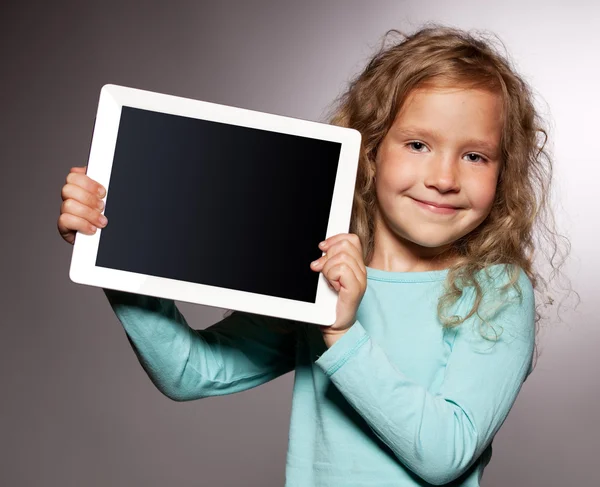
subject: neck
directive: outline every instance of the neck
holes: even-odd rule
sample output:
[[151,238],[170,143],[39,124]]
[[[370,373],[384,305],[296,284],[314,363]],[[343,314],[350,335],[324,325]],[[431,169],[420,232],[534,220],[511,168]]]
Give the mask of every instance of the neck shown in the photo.
[[456,262],[459,255],[451,244],[433,248],[421,246],[394,233],[381,219],[377,217],[374,239],[374,249],[372,257],[367,265],[372,268],[392,272],[420,272],[446,269]]

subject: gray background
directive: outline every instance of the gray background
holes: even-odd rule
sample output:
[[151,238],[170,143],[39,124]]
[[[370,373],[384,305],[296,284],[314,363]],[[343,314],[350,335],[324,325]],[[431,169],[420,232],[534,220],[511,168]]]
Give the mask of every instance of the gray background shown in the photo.
[[[599,79],[600,7],[596,2],[542,2],[505,0],[500,2],[456,1],[366,1],[241,2],[2,2],[0,20],[1,214],[2,332],[0,340],[0,486],[46,486],[283,485],[293,374],[287,375],[257,389],[235,395],[176,404],[159,393],[145,375],[101,290],[72,283],[68,277],[71,249],[56,232],[61,187],[71,166],[86,164],[100,86],[112,83],[306,119],[322,120],[328,105],[370,56],[388,28],[414,29],[427,20],[463,27],[493,30],[503,39],[521,71],[537,89],[540,106],[552,120],[556,164],[558,220],[574,246],[567,270],[583,301],[578,309],[563,312],[563,322],[547,327],[541,335],[542,357],[494,443],[494,456],[483,480],[483,486],[596,486],[600,427],[596,412],[600,406],[599,355],[600,332],[592,304],[599,294],[597,241],[600,234],[597,215]],[[220,319],[224,310],[178,303],[193,328],[203,328]]]

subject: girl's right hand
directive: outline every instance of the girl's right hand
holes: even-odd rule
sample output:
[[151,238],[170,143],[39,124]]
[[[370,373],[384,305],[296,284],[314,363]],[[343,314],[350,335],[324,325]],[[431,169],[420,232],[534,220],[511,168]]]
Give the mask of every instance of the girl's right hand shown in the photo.
[[76,232],[80,232],[89,235],[95,234],[97,227],[103,228],[108,223],[102,212],[105,208],[103,199],[106,195],[105,188],[85,174],[86,166],[72,168],[66,178],[66,184],[62,187],[61,196],[63,201],[57,224],[58,230],[63,239],[69,243],[74,244]]

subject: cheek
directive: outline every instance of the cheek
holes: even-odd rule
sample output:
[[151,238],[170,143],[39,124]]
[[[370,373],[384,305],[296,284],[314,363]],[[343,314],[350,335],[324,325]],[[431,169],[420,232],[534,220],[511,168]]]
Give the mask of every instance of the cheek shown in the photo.
[[477,181],[472,184],[469,192],[470,196],[470,201],[473,208],[486,213],[490,210],[495,199],[496,191],[496,180],[490,180],[488,181]]
[[402,191],[407,189],[414,185],[416,180],[416,176],[414,168],[400,157],[390,157],[381,160],[378,166],[376,175],[377,181],[377,186],[381,189],[385,190]]
[[377,174],[377,179],[375,184],[378,195],[382,200],[393,201],[399,196],[409,191],[412,186],[414,186],[414,179],[410,174],[405,171],[397,170],[392,170],[389,168],[386,169]]

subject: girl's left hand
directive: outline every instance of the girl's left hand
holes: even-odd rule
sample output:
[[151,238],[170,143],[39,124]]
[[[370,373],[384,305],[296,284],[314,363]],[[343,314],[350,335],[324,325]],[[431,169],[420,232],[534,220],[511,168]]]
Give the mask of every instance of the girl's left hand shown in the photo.
[[336,309],[336,322],[331,326],[320,326],[321,331],[328,346],[332,345],[353,325],[356,319],[356,312],[367,287],[367,274],[363,259],[361,242],[356,234],[338,234],[327,239],[319,245],[320,249],[327,253],[310,265],[313,270],[322,272],[333,289],[338,292],[338,299]]

